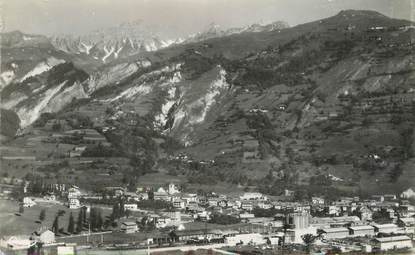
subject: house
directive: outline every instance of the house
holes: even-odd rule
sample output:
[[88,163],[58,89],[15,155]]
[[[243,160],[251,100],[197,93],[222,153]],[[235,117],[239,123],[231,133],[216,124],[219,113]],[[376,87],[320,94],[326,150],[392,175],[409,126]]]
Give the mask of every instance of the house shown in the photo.
[[72,187],[68,189],[68,199],[75,198],[79,198],[81,195],[80,189],[76,186],[72,186]]
[[47,229],[46,229],[38,233],[38,238],[40,242],[44,244],[48,244],[55,243],[55,233]]
[[227,200],[223,200],[225,199],[218,201],[218,206],[223,207],[221,208],[225,208],[228,207],[228,203]]
[[252,202],[248,201],[242,201],[241,205],[241,209],[248,211],[252,211],[253,210],[253,206]]
[[177,209],[184,209],[185,207],[185,201],[181,199],[177,199],[173,200],[173,207]]
[[134,233],[138,231],[138,227],[136,223],[134,222],[123,222],[121,225],[121,231],[128,234],[129,233]]
[[342,227],[338,227],[340,228],[327,228],[319,230],[322,234],[325,240],[326,239],[340,239],[345,238],[349,236],[349,229]]
[[349,227],[350,235],[357,236],[373,236],[375,235],[374,228],[373,226],[364,225],[362,226],[353,226]]
[[157,217],[156,224],[156,228],[164,228],[168,226],[169,226],[172,221],[172,219],[168,217],[159,217],[158,219]]
[[415,218],[409,217],[407,218],[400,218],[397,222],[398,226],[403,228],[403,230],[407,233],[414,233],[415,231]]
[[78,198],[70,198],[68,201],[68,205],[69,209],[77,209],[81,207],[80,202]]
[[285,189],[284,192],[284,196],[289,196],[290,197],[294,196],[295,192],[287,189]]
[[357,212],[359,217],[361,221],[371,221],[372,219],[373,212],[368,207],[364,206],[362,207],[357,208]]
[[312,199],[311,199],[313,204],[316,205],[324,205],[325,201],[324,198],[318,197],[312,197]]
[[168,187],[168,194],[172,195],[177,193],[181,193],[180,192],[176,185],[172,183],[170,183]]
[[139,192],[137,195],[139,200],[148,200],[149,198],[149,196],[147,192]]
[[388,237],[376,238],[374,241],[374,245],[375,249],[377,249],[381,251],[385,251],[399,249],[408,249],[413,247],[411,239],[407,236],[403,235],[399,236],[394,236]]
[[164,213],[165,216],[171,219],[171,221],[178,224],[178,226],[181,222],[182,217],[180,216],[182,215],[180,211],[168,211]]
[[112,191],[114,191],[114,195],[117,197],[120,197],[124,195],[125,193],[125,189],[123,188],[116,188]]
[[56,196],[53,194],[49,194],[51,195],[46,195],[42,198],[45,200],[50,201],[56,201]]
[[218,206],[219,200],[220,199],[215,197],[212,197],[208,198],[208,205],[211,206]]
[[69,157],[73,158],[74,157],[81,157],[83,152],[85,151],[87,147],[85,146],[78,146],[74,147],[70,152],[69,150]]
[[155,193],[154,191],[154,200],[159,200],[170,201],[170,199],[169,195],[164,188],[160,187]]
[[386,194],[382,197],[384,197],[384,201],[393,201],[397,199],[397,196],[393,194]]
[[24,207],[28,208],[33,206],[36,205],[36,202],[32,201],[34,200],[28,197],[24,197],[23,200],[23,207]]
[[280,239],[281,241],[283,236],[278,235],[274,234],[272,235],[270,235],[266,237],[269,241],[268,242],[272,245],[279,245],[280,241]]
[[330,205],[325,207],[325,210],[328,215],[336,216],[340,215],[341,211],[341,207],[336,205]]
[[255,218],[255,215],[250,213],[241,213],[239,216],[239,218],[243,221],[247,221],[247,220]]
[[372,199],[375,201],[380,202],[384,202],[384,200],[385,200],[383,195],[372,195]]
[[415,225],[415,218],[409,217],[405,218],[400,218],[398,221],[398,225],[401,227],[414,227]]
[[267,202],[259,202],[258,204],[257,202],[257,207],[258,207],[262,209],[269,209],[273,208],[273,205],[271,203]]
[[138,209],[137,204],[132,203],[130,204],[124,204],[124,209],[127,210],[131,210],[129,211],[133,210],[137,210]]
[[389,234],[394,233],[398,233],[398,226],[394,224],[373,224],[374,229],[375,227],[375,232],[378,233]]
[[198,194],[194,194],[190,193],[188,194],[186,194],[182,196],[182,199],[186,201],[186,204],[188,204],[192,202],[193,202],[197,203],[199,200],[198,196],[196,195]]
[[415,196],[415,191],[414,191],[410,188],[401,193],[400,197],[406,199],[410,198],[414,198]]

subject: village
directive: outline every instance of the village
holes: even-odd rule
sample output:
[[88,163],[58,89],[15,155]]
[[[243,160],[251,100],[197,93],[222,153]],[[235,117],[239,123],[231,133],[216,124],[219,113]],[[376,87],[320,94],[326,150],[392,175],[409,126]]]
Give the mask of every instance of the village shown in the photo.
[[[104,194],[94,194],[85,191],[74,185],[57,184],[47,188],[51,191],[43,197],[30,196],[24,187],[24,198],[20,201],[14,200],[12,192],[7,186],[2,186],[2,203],[14,204],[15,210],[11,217],[15,217],[17,221],[31,212],[32,221],[38,222],[26,233],[17,233],[1,237],[0,250],[9,254],[20,254],[29,250],[49,251],[43,254],[88,254],[92,251],[106,252],[132,250],[146,254],[176,250],[189,251],[201,249],[232,252],[257,250],[261,252],[267,251],[271,254],[287,251],[306,254],[312,251],[322,254],[349,252],[371,253],[376,252],[409,252],[413,247],[413,238],[415,230],[415,206],[410,202],[415,193],[410,189],[397,196],[390,194],[375,195],[368,199],[361,199],[357,197],[343,197],[336,201],[328,202],[322,197],[314,197],[309,201],[294,201],[292,191],[286,189],[284,199],[269,197],[258,192],[245,192],[235,196],[213,193],[198,194],[182,192],[176,184],[168,183],[158,187],[139,187],[136,192],[129,192],[123,187],[107,187]],[[51,215],[47,210],[55,210]]]

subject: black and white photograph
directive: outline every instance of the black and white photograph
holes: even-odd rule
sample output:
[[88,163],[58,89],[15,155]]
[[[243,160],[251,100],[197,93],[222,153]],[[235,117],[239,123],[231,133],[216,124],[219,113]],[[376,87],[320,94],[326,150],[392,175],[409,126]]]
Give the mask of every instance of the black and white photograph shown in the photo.
[[0,0],[0,255],[357,255],[412,255],[415,251],[415,0]]

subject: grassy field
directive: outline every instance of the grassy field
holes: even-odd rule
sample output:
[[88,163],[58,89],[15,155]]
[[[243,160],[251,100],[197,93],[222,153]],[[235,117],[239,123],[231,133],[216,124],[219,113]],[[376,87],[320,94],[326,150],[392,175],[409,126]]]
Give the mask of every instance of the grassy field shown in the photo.
[[[40,203],[30,208],[25,208],[24,213],[18,216],[19,209],[19,205],[17,201],[5,200],[0,200],[0,237],[14,235],[29,235],[43,227],[51,228],[56,215],[59,210],[64,210],[65,214],[59,218],[59,227],[65,230],[67,229],[70,214],[72,211],[75,221],[76,221],[78,215],[79,209],[70,209],[62,205],[46,203]],[[45,219],[42,223],[38,223],[39,216],[42,209],[46,209],[46,215]],[[103,210],[103,218],[112,212],[109,210]]]

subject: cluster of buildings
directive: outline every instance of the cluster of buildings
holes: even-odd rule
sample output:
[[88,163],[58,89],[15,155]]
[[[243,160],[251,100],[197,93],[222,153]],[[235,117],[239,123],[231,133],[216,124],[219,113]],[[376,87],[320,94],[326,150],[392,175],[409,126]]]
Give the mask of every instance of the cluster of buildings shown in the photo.
[[[178,240],[185,242],[210,239],[234,245],[241,243],[260,244],[304,244],[303,236],[309,234],[316,237],[319,245],[340,247],[343,251],[358,250],[364,251],[412,248],[412,239],[415,232],[415,207],[406,198],[412,198],[413,190],[407,190],[400,196],[386,194],[373,196],[369,199],[361,199],[357,197],[343,197],[335,201],[328,202],[322,197],[313,197],[308,201],[289,201],[267,196],[258,192],[246,192],[242,194],[232,196],[214,193],[200,194],[182,192],[176,184],[170,184],[152,189],[146,188],[140,188],[135,192],[128,192],[124,187],[107,187],[106,193],[98,194],[88,194],[75,186],[67,187],[63,190],[67,197],[67,206],[71,209],[76,209],[82,206],[81,201],[91,199],[96,203],[101,199],[115,199],[114,201],[124,200],[124,210],[139,212],[143,217],[139,218],[135,217],[121,220],[119,226],[120,230],[128,234],[140,232],[140,224],[144,215],[147,221],[152,223],[157,230],[173,228],[178,232]],[[218,215],[236,218],[240,224],[232,224],[218,230],[210,229],[186,230],[186,224],[194,222],[208,222]],[[143,210],[138,207],[141,200],[163,201],[170,205],[169,210]],[[162,235],[154,235],[151,242],[158,244],[170,238]],[[23,202],[27,206],[35,206],[33,199],[26,197]],[[290,191],[286,191],[287,195],[292,195]]]

